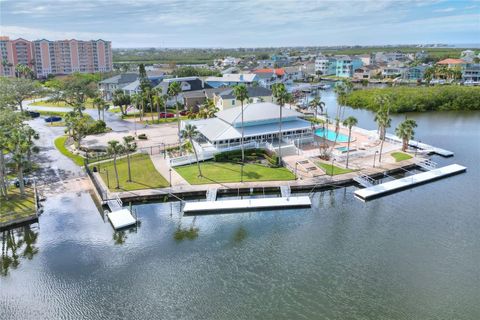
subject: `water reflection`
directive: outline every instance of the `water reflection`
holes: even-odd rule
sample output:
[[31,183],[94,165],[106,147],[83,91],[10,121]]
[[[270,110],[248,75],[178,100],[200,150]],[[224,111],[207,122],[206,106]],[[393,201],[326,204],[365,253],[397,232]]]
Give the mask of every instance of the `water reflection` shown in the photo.
[[2,249],[0,261],[0,272],[1,276],[7,276],[11,270],[17,269],[23,259],[31,260],[40,251],[36,246],[38,235],[38,229],[35,231],[31,225],[27,225],[16,229],[4,230],[1,234],[0,239],[2,243]]

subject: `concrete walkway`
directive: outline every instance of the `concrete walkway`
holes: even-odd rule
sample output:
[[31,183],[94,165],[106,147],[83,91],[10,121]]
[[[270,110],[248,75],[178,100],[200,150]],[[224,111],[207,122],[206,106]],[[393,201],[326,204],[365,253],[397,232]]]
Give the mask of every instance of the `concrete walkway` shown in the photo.
[[160,174],[168,181],[170,178],[170,173],[171,175],[171,183],[172,187],[177,187],[189,185],[187,181],[177,173],[177,171],[173,169],[171,171],[166,159],[164,159],[163,152],[159,154],[151,155],[150,157],[155,167]]

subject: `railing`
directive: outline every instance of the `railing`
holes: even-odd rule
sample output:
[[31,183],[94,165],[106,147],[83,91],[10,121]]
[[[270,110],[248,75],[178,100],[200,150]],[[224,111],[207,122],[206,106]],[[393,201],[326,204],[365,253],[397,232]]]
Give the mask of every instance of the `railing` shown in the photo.
[[419,166],[427,170],[432,170],[436,168],[437,167],[437,163],[429,159],[423,159],[416,164]]
[[365,187],[369,187],[374,185],[376,183],[374,179],[365,174],[361,174],[356,177],[353,178],[353,180],[357,182],[361,185]]

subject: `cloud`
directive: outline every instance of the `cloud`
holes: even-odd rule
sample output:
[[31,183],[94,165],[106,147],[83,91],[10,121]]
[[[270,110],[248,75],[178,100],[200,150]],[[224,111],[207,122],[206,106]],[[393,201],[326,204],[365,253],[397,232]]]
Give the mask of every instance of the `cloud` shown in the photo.
[[434,12],[439,13],[446,13],[455,11],[455,8],[451,7],[446,7],[448,8],[443,8],[434,10]]

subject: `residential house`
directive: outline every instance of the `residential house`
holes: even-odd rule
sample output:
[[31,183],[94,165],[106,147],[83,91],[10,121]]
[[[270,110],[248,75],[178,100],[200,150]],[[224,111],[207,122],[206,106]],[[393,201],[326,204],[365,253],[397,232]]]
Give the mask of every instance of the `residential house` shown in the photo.
[[352,58],[348,56],[336,56],[336,71],[335,75],[338,77],[353,77],[354,70],[362,66],[362,62],[360,59],[356,58]]
[[272,85],[278,83],[283,83],[283,82],[285,78],[285,73],[284,69],[280,68],[274,69],[267,68],[265,69],[258,69],[254,71],[253,71],[257,76],[259,85],[265,88],[270,89],[271,89]]
[[475,52],[472,50],[465,50],[461,52],[461,59],[468,63],[472,63],[475,57]]
[[[160,90],[163,95],[167,94],[170,83],[176,82],[180,83],[181,88],[181,92],[197,91],[200,90],[212,88],[212,87],[197,77],[180,77],[176,78],[172,78],[164,79],[154,88]],[[167,101],[167,105],[173,105],[175,101],[175,97],[170,97]],[[177,101],[184,103],[181,95],[180,94],[178,98],[177,96]]]
[[256,81],[258,80],[256,74],[252,73],[247,73],[245,74],[223,74],[222,77],[208,77],[205,79],[205,83],[214,88],[223,87],[227,87],[240,84],[244,84],[248,86],[252,85]]
[[361,68],[356,68],[354,71],[353,78],[356,79],[364,79],[368,80],[373,78],[381,74],[383,69],[379,66],[375,64],[370,64],[370,65],[359,67]]
[[125,73],[123,74],[117,75],[106,79],[99,82],[99,89],[102,95],[103,99],[107,100],[111,100],[113,98],[113,94],[116,90],[121,89],[127,85],[137,80],[138,78],[138,73]]
[[[218,91],[213,93],[213,99],[216,106],[220,110],[224,110],[241,105],[240,101],[236,99],[233,88],[224,88],[224,91]],[[266,88],[257,86],[257,87],[247,87],[249,101],[244,101],[244,103],[270,102],[273,102],[272,91]]]
[[363,65],[363,66],[367,66],[371,64],[372,63],[372,59],[370,54],[362,54],[364,55],[359,55],[355,57],[359,59],[360,59]]
[[403,75],[403,79],[411,81],[418,81],[423,79],[424,78],[424,74],[427,67],[428,66],[417,66],[413,67],[410,67],[406,69]]
[[461,59],[455,59],[449,58],[437,62],[437,65],[443,65],[449,67],[447,68],[464,67],[467,63],[465,60]]
[[335,75],[336,71],[336,60],[333,58],[322,56],[320,56],[316,58],[315,63],[315,73],[317,73],[321,75]]
[[470,63],[465,65],[462,71],[462,80],[467,83],[474,82],[478,84],[480,81],[480,64],[476,64]]
[[288,83],[289,80],[290,82],[303,80],[305,76],[302,66],[292,66],[290,67],[286,67],[284,68],[285,74],[285,79]]

